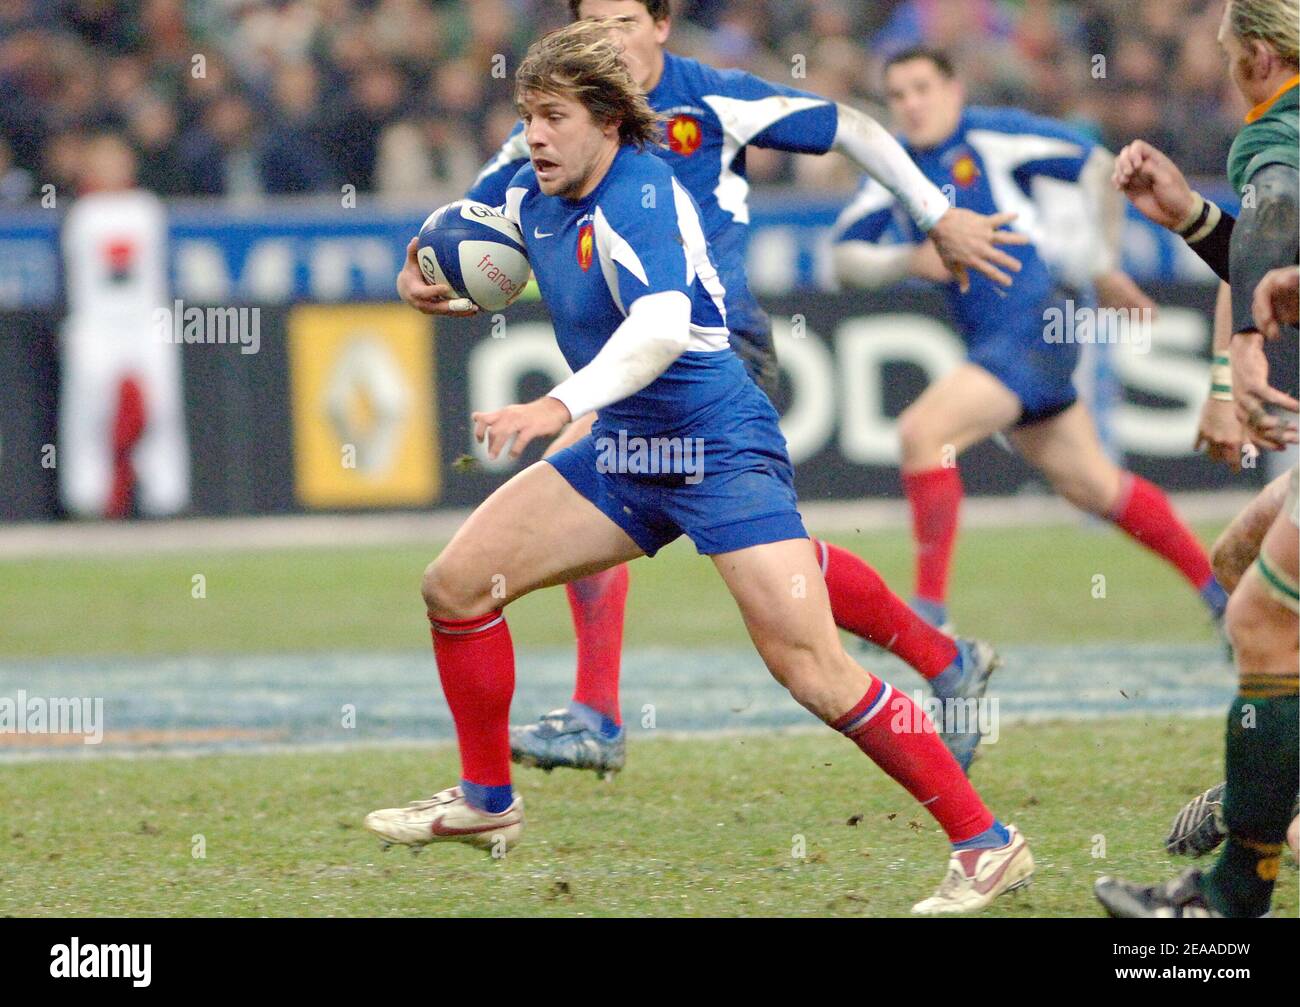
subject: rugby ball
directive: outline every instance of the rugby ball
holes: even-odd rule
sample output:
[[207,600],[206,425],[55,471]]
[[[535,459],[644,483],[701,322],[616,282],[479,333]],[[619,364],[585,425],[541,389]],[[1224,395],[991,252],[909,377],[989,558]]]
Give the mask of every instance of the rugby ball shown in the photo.
[[466,298],[485,311],[500,311],[520,295],[530,276],[531,271],[522,234],[516,224],[494,208],[464,198],[435,210],[424,222],[418,236],[417,260],[425,280],[430,283],[448,285],[462,298]]

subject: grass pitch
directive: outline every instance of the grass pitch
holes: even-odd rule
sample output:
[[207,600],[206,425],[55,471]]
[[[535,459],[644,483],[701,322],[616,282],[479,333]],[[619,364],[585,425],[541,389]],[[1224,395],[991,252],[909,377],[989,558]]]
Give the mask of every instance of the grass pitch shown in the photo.
[[[451,745],[191,757],[89,758],[0,763],[0,913],[16,915],[903,915],[941,881],[948,848],[931,819],[842,738],[820,732],[633,738],[628,769],[611,785],[579,772],[522,770],[517,778],[529,812],[525,842],[502,862],[455,844],[432,847],[416,858],[398,848],[385,853],[359,825],[366,811],[416,798],[455,781],[458,763]],[[424,651],[429,645],[417,584],[433,547],[361,548],[16,562],[0,565],[0,691],[22,687],[11,661],[118,655]],[[973,768],[975,782],[994,811],[1027,833],[1039,865],[1033,887],[997,903],[986,915],[1098,916],[1090,884],[1102,872],[1155,882],[1183,867],[1160,850],[1168,824],[1181,803],[1222,777],[1222,720],[1132,717],[1115,720],[1008,725]],[[1214,637],[1198,600],[1176,574],[1108,528],[972,529],[962,537],[952,587],[960,627],[1008,644],[1126,641],[1210,642]],[[687,663],[695,646],[744,644],[744,630],[711,565],[682,543],[634,566],[627,644],[680,647]],[[511,628],[520,649],[572,640],[564,594],[547,590],[511,607]],[[828,536],[868,558],[897,589],[909,585],[911,546],[904,534]],[[1297,916],[1297,874],[1286,857],[1274,910]],[[196,598],[193,577],[202,574],[205,590]]]
[[[455,751],[373,750],[350,753],[52,762],[0,766],[6,821],[0,840],[0,913],[21,915],[378,916],[503,915],[889,915],[904,915],[942,879],[947,845],[932,821],[846,741],[828,733],[650,740],[630,747],[629,769],[608,785],[586,772],[521,770],[517,780],[528,806],[525,841],[502,861],[456,843],[431,846],[417,857],[398,847],[386,852],[359,824],[365,811],[414,798],[455,780]],[[1133,720],[1028,725],[1010,729],[975,765],[974,778],[992,808],[1027,833],[1039,868],[1031,888],[999,900],[984,916],[1101,916],[1090,886],[1101,872],[1156,882],[1184,867],[1159,847],[1177,805],[1221,776],[1221,724],[1207,720],[1149,723]],[[1297,915],[1297,873],[1286,857],[1274,906],[1278,915]]]
[[[428,547],[289,549],[278,551],[154,556],[31,560],[0,564],[0,604],[5,620],[0,659],[62,655],[144,655],[408,650],[428,647],[428,630],[419,593],[420,576],[438,548]],[[1001,643],[1069,643],[1089,641],[1210,641],[1214,633],[1198,597],[1172,568],[1107,526],[970,529],[959,540],[950,593],[959,629]],[[633,562],[625,641],[628,646],[747,644],[742,621],[711,563],[681,539],[652,559]],[[563,591],[547,590],[523,598],[508,609],[512,635],[519,646],[571,643],[572,627]],[[826,536],[868,560],[904,597],[911,591],[912,543],[904,532]],[[1201,540],[1211,542],[1217,528],[1199,528]]]

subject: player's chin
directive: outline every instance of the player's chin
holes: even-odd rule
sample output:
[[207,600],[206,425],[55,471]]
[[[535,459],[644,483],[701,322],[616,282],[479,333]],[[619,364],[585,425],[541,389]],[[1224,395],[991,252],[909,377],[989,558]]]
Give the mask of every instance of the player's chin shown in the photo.
[[538,175],[538,180],[539,188],[544,195],[549,196],[555,196],[561,194],[565,187],[563,180],[556,174],[552,173],[545,176]]

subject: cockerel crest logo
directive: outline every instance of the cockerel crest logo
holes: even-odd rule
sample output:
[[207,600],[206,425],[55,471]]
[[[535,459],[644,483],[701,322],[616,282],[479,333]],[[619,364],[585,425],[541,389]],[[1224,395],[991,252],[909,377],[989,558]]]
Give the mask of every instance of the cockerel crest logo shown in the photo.
[[588,224],[581,227],[579,231],[577,249],[577,261],[584,272],[588,270],[592,264],[594,247],[594,230],[592,225]]
[[675,153],[685,156],[690,156],[699,148],[702,137],[700,126],[696,119],[687,115],[678,115],[668,124],[667,135],[670,149]]

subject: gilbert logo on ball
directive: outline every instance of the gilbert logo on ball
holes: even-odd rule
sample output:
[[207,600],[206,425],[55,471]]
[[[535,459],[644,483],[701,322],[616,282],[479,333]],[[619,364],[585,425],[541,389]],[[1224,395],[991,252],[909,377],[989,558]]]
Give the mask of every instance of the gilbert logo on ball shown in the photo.
[[471,200],[458,200],[434,211],[422,225],[418,238],[417,260],[427,283],[449,285],[461,298],[467,298],[484,311],[498,311],[512,303],[524,289],[531,271],[522,234],[513,222],[491,207]]

